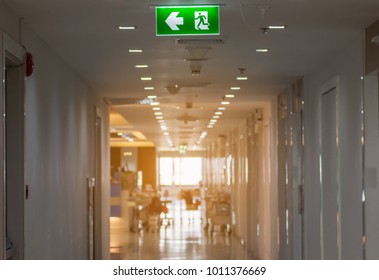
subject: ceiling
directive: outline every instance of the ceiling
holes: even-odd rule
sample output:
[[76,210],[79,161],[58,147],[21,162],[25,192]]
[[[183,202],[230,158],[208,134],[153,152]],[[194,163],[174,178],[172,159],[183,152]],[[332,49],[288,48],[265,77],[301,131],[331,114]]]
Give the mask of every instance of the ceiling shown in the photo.
[[[170,144],[176,146],[186,143],[191,150],[202,132],[207,132],[203,145],[213,140],[219,135],[225,134],[240,121],[250,115],[254,109],[282,91],[298,78],[316,69],[356,38],[367,26],[379,17],[379,0],[295,0],[187,1],[103,0],[2,0],[44,40],[98,92],[113,104],[112,113],[116,115],[112,133],[134,134],[134,139],[122,143],[129,145],[155,144],[159,149],[169,149]],[[155,32],[155,5],[176,5],[183,4],[220,4],[221,35],[216,36],[194,37],[189,36],[171,37],[156,37]],[[226,94],[235,94],[213,128],[206,127]],[[158,101],[167,130],[161,130],[149,102]],[[177,39],[221,39],[223,43],[178,44]],[[200,75],[191,75],[190,62],[185,59],[203,59]],[[269,25],[287,25],[285,30],[271,30],[265,36],[260,28]],[[206,47],[209,51],[205,54],[191,54],[187,48]],[[119,30],[117,26],[136,26],[136,30]],[[269,53],[256,53],[257,48],[269,48]],[[140,49],[143,53],[130,53],[129,49]],[[148,68],[134,68],[138,64],[148,64]],[[237,81],[237,76],[245,76],[249,80]],[[140,77],[151,77],[152,81],[142,81]],[[145,99],[149,95],[156,95],[157,99]],[[174,92],[176,84],[178,92],[172,95],[168,89]],[[144,87],[154,87],[154,90],[145,90]],[[241,87],[233,92],[230,87]],[[168,132],[170,136],[164,136],[162,132]],[[205,146],[199,145],[195,149],[200,149]]]

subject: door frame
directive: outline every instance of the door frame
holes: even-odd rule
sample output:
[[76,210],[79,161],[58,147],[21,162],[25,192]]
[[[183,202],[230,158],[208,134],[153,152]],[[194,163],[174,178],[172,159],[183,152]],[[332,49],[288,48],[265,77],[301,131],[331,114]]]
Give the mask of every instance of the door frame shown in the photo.
[[[17,236],[14,236],[14,243],[17,251],[15,254],[17,259],[24,259],[24,200],[24,188],[25,184],[24,173],[24,129],[25,125],[24,96],[25,93],[24,84],[25,71],[24,62],[25,51],[23,47],[4,33],[0,33],[0,47],[2,51],[0,58],[0,64],[2,68],[0,72],[0,78],[2,82],[0,89],[0,106],[2,119],[0,123],[0,169],[3,174],[7,173],[6,153],[7,147],[6,137],[7,139],[6,114],[7,110],[12,119],[16,118],[17,123],[12,128],[12,134],[7,136],[15,137],[17,143],[10,143],[20,148],[12,157],[11,171],[14,176],[8,176],[11,177],[18,176],[12,179],[12,184],[17,184],[18,188],[9,193],[12,197],[12,214],[17,215],[13,229]],[[7,234],[6,229],[7,196],[6,192],[7,176],[1,175],[0,181],[0,259],[6,259],[7,255],[5,243]],[[6,83],[5,78],[6,66],[7,60],[18,69],[8,78],[12,80],[12,92],[17,92],[8,99],[13,105],[9,108],[6,103]]]

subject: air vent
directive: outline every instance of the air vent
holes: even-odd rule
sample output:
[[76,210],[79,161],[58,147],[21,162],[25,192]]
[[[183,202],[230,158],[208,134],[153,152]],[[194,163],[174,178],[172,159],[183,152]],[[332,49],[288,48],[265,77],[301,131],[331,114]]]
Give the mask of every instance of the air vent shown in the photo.
[[220,44],[224,44],[224,40],[222,39],[177,39],[176,41],[176,45],[211,45]]

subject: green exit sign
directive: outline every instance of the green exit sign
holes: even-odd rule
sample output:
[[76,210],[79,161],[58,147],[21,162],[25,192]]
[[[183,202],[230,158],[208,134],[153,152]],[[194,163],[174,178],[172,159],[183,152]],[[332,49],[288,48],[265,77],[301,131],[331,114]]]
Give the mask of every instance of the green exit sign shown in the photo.
[[199,5],[195,6],[156,6],[156,36],[171,36],[194,35],[220,35],[219,10],[219,5]]

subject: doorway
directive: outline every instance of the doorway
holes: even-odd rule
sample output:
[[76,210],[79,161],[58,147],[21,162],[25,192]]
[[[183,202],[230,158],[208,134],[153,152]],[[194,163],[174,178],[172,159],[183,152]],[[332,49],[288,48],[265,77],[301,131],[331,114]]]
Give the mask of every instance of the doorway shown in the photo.
[[24,131],[25,123],[24,100],[24,81],[25,75],[24,54],[24,49],[5,34],[2,34],[2,41],[3,45],[2,50],[3,82],[1,98],[0,99],[2,115],[1,128],[1,166],[2,172],[0,185],[2,200],[2,221],[1,226],[3,229],[1,236],[1,254],[3,259],[24,259],[24,203],[25,199],[24,190]]

